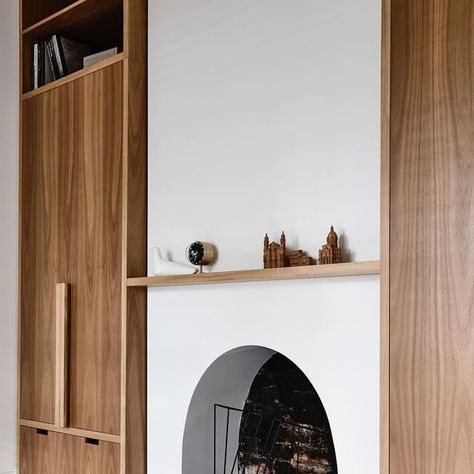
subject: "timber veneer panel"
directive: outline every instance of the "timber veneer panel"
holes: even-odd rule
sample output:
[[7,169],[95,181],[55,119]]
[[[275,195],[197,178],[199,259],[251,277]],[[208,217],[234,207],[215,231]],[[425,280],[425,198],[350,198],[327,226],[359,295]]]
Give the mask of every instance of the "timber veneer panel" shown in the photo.
[[23,118],[22,169],[28,171],[23,173],[21,193],[22,211],[20,229],[22,237],[21,254],[21,288],[20,309],[22,330],[20,341],[20,414],[22,418],[54,423],[55,393],[55,283],[58,277],[59,259],[57,226],[58,204],[57,194],[58,164],[58,124],[56,111],[60,95],[55,91],[23,104]]
[[[146,172],[147,4],[146,0],[40,0],[36,2],[21,0],[20,39],[21,142],[20,195],[20,305],[19,418],[21,443],[19,472],[144,474],[146,470],[146,289],[127,289],[127,278],[142,275],[146,272]],[[124,49],[120,54],[32,91],[32,43],[54,34],[60,34],[89,43],[96,50],[117,46]],[[111,448],[98,457],[97,447],[75,445],[85,436],[92,436]],[[50,434],[39,440],[27,428],[47,429]],[[58,309],[53,301],[57,287],[63,292],[58,294]],[[43,468],[42,460],[50,457],[47,468]],[[69,362],[65,371],[63,361]]]
[[469,474],[474,472],[474,379],[473,375],[474,359],[474,133],[474,2],[470,0],[392,0],[391,83],[391,198],[390,289],[390,465],[393,474]]
[[116,474],[119,470],[119,456],[120,444],[101,441],[97,444],[87,443],[85,438],[67,435],[50,431],[46,434],[38,434],[36,428],[20,427],[20,450],[23,460],[19,474]]
[[69,285],[70,307],[69,419],[71,427],[111,434],[120,434],[121,338],[121,295],[122,273],[121,261],[122,203],[122,64],[118,63],[67,84],[23,103],[24,130],[32,130],[26,137],[23,149],[22,234],[22,297],[21,386],[21,418],[54,423],[55,349],[55,285],[64,281]]
[[122,163],[122,65],[118,63],[79,79],[62,88],[69,112],[62,121],[66,130],[61,135],[60,146],[62,150],[60,192],[62,223],[60,241],[64,242],[65,280],[70,286],[70,427],[115,434],[120,434],[121,282]]

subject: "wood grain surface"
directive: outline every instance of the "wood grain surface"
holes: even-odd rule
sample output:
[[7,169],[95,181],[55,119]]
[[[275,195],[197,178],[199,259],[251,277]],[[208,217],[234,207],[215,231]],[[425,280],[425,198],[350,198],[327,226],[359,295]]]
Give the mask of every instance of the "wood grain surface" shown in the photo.
[[71,427],[115,434],[120,434],[121,284],[122,280],[121,253],[122,186],[122,64],[118,63],[25,102],[24,103],[23,181],[22,186],[22,230],[21,371],[21,418],[54,423],[56,342],[55,331],[55,284],[66,281],[70,286],[70,316],[69,413]]
[[120,444],[122,438],[118,435],[114,435],[87,430],[83,430],[75,428],[67,427],[62,428],[51,424],[29,420],[21,419],[19,421],[19,425],[32,428],[42,429],[55,432],[66,434],[73,436],[86,437],[97,439],[114,443]]
[[474,470],[474,273],[474,104],[474,2],[470,0],[392,0],[391,45],[391,152],[390,339],[390,458],[392,474],[472,474]]
[[[26,35],[34,33],[35,37],[45,36],[49,34],[54,34],[59,30],[63,30],[72,25],[83,25],[87,26],[97,18],[101,18],[109,12],[120,9],[121,5],[121,0],[79,0],[74,2],[62,0],[48,1],[40,1],[36,0],[31,4],[43,4],[46,8],[41,9],[41,14],[36,14],[37,21],[24,29],[23,34]],[[33,11],[28,8],[27,11]]]
[[71,4],[74,3],[74,0],[20,0],[22,7],[22,17],[23,17],[20,31],[29,27],[35,23],[40,21],[49,16],[57,12]]
[[56,360],[55,377],[55,422],[56,426],[63,428],[67,426],[68,422],[68,417],[69,361],[69,312],[68,287],[66,283],[58,283],[56,286],[55,303],[56,308],[56,336],[55,356]]
[[382,0],[382,46],[381,69],[381,160],[380,171],[381,175],[380,230],[380,461],[379,474],[390,474],[390,431],[389,427],[390,421],[390,136],[391,132],[390,125],[391,118],[390,105],[390,49],[391,13],[391,0]]
[[36,96],[62,86],[67,83],[75,81],[82,77],[109,66],[117,62],[123,61],[124,53],[119,53],[116,55],[105,59],[80,70],[63,77],[38,88],[22,94],[21,99],[24,100],[28,100]]
[[127,290],[127,277],[144,275],[147,267],[147,0],[124,0],[124,53],[126,57],[124,64],[124,153],[124,194],[122,248],[123,269],[122,276],[122,288],[124,299],[122,303],[122,343],[124,350],[122,354],[122,406],[121,421],[122,431],[121,472],[125,474],[145,474],[147,467],[147,412],[146,407],[147,345],[147,289],[140,288]]
[[20,310],[21,330],[19,345],[20,349],[20,417],[54,424],[55,417],[55,285],[58,280],[59,255],[57,237],[58,197],[57,193],[58,161],[58,119],[56,111],[58,107],[59,97],[58,92],[53,92],[22,104],[22,168],[20,233],[22,237],[20,260],[21,290]]
[[128,278],[128,287],[140,287],[193,285],[215,283],[224,283],[252,281],[288,280],[295,279],[318,278],[371,275],[378,275],[380,272],[380,265],[379,261],[367,261],[365,262],[357,262],[337,264],[303,266],[299,267],[286,267],[270,269],[257,269],[187,275],[158,276],[135,278]]
[[60,184],[60,227],[66,283],[70,286],[70,426],[78,428],[114,434],[120,434],[120,392],[121,322],[120,313],[121,289],[122,159],[122,63],[117,63],[60,88],[63,97],[60,122],[61,177]]
[[[44,447],[20,452],[20,472],[142,473],[146,472],[146,288],[131,289],[127,299],[127,277],[146,274],[146,175],[147,125],[146,120],[147,0],[40,0],[33,2],[22,0],[20,27],[21,156],[20,203],[21,266],[20,271],[19,417],[21,444]],[[55,33],[84,41],[97,50],[124,45],[124,52],[33,91],[31,49],[33,42]],[[65,282],[69,289],[69,334],[59,330],[56,338],[54,290],[58,282]],[[72,439],[87,436],[114,443],[113,461],[102,461],[83,448],[71,447]],[[69,365],[63,383],[54,373],[63,374],[56,366],[67,335],[69,338]],[[25,434],[27,428],[48,429],[50,443]],[[68,416],[68,426],[56,426],[55,407]],[[58,403],[63,388],[70,390],[66,404]]]
[[39,434],[36,429],[27,427],[20,427],[20,453],[21,461],[20,474],[117,474],[119,470],[119,444],[101,441],[97,444],[86,443],[86,438],[67,435],[50,431],[45,434]]

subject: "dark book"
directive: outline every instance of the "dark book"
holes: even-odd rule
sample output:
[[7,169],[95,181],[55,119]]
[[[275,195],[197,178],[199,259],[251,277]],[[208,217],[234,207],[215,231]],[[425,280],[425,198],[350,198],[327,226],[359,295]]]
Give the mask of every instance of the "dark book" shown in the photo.
[[42,86],[46,83],[45,78],[45,67],[48,62],[48,58],[46,56],[46,52],[45,48],[46,46],[44,41],[42,41],[33,43],[33,88],[36,89]]
[[63,77],[66,75],[65,68],[63,64],[61,52],[59,46],[58,36],[57,35],[53,35],[50,41],[54,59],[57,66],[58,77]]
[[47,50],[47,43],[48,42],[44,41],[42,42],[43,48],[43,57],[42,62],[43,60],[44,80],[44,84],[47,84],[55,80],[51,63]]
[[59,79],[59,73],[58,68],[52,46],[51,41],[47,41],[46,43],[46,47],[47,55],[49,60],[50,68],[53,80]]
[[91,53],[91,49],[88,45],[74,41],[59,35],[54,35],[52,38],[52,42],[56,59],[58,66],[58,70],[61,77],[79,70],[83,68],[83,58]]
[[33,44],[33,54],[34,82],[33,86],[35,90],[36,89],[54,80],[53,78],[50,61],[49,57],[48,57],[46,41],[41,41]]

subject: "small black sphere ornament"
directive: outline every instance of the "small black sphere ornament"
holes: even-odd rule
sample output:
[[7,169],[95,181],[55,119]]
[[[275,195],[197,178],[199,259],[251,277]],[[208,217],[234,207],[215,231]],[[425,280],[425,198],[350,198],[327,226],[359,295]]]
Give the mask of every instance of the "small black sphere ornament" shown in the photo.
[[188,246],[186,250],[186,256],[190,263],[199,266],[202,273],[202,266],[211,264],[214,260],[216,254],[215,247],[211,244],[207,242],[195,241]]

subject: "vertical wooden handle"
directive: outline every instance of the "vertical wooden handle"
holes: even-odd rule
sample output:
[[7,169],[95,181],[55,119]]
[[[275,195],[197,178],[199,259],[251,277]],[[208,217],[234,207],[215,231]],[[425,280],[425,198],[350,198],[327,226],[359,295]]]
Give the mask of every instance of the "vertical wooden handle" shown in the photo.
[[55,424],[59,427],[63,428],[67,426],[68,422],[68,335],[68,287],[66,283],[58,283],[56,286],[56,353],[55,412]]

